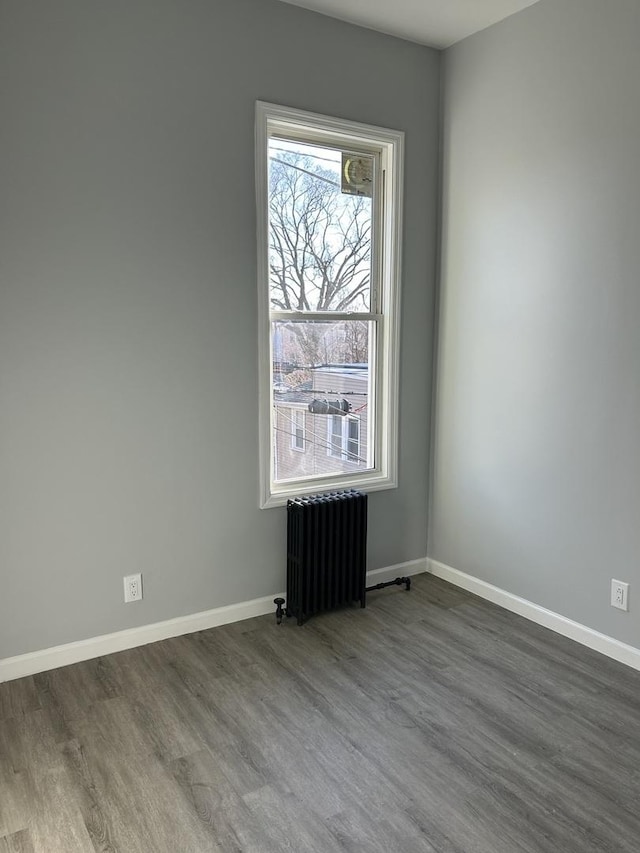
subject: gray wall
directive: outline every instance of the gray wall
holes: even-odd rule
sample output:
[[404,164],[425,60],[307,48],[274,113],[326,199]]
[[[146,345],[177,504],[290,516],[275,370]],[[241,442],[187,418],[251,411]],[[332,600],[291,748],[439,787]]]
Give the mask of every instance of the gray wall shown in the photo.
[[[445,54],[443,270],[430,551],[432,557],[634,645],[640,646],[640,357],[640,4],[633,0],[543,0],[539,4],[457,45]],[[631,582],[629,614],[609,608],[610,577]]]
[[[253,123],[256,98],[405,130],[408,175],[405,208],[400,489],[371,496],[370,568],[424,556],[430,393],[424,366],[430,364],[434,281],[439,53],[270,0],[4,0],[0,1],[0,649],[2,657],[270,594],[284,587],[285,509],[258,510],[256,288]],[[145,600],[138,605],[123,605],[122,575],[138,571],[145,575]]]

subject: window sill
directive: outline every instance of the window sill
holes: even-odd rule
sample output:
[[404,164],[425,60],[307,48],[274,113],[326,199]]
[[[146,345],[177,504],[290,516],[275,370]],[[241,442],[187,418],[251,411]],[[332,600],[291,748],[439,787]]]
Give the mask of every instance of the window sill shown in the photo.
[[349,489],[358,489],[368,493],[397,488],[397,478],[389,476],[384,476],[379,473],[373,472],[370,476],[365,475],[317,480],[298,481],[295,483],[272,486],[271,491],[261,496],[260,509],[267,509],[286,505],[288,500],[299,496],[318,494]]

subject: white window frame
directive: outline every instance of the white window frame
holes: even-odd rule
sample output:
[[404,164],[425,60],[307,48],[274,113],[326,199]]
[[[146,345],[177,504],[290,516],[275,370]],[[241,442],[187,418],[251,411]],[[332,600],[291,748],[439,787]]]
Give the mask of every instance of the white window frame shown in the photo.
[[[306,447],[306,412],[302,409],[292,409],[292,424],[291,445],[291,449],[297,452],[305,453]],[[298,436],[299,432],[301,436],[302,446],[298,446]],[[299,424],[299,419],[301,419],[303,423]]]
[[[387,129],[258,101],[256,105],[256,179],[257,225],[259,417],[260,490],[260,508],[285,505],[288,499],[299,495],[346,488],[358,488],[369,492],[397,487],[398,451],[399,343],[403,186],[404,132]],[[370,378],[370,398],[374,404],[375,418],[370,418],[368,445],[372,448],[375,468],[281,482],[273,481],[273,430],[271,321],[282,317],[287,312],[270,312],[268,229],[268,140],[272,133],[290,134],[303,140],[331,143],[379,155],[382,172],[378,190],[378,287],[373,314],[345,314],[343,319],[375,319],[378,332],[375,376]],[[334,314],[307,312],[305,316],[308,320],[341,319]]]

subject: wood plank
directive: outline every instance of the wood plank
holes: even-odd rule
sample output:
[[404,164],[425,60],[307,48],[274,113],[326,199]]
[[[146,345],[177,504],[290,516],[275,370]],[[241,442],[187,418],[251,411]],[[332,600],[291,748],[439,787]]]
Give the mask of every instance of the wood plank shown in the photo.
[[33,845],[29,831],[25,829],[21,831],[4,837],[0,837],[0,853],[35,853]]

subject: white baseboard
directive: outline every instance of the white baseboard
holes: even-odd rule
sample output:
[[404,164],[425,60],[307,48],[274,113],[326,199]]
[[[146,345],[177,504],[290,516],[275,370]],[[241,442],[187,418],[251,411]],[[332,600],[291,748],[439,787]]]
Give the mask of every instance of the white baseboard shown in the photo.
[[640,649],[626,644],[522,598],[438,561],[427,558],[427,571],[438,577],[526,618],[637,670],[640,670]]
[[[147,644],[275,612],[273,599],[278,596],[285,597],[285,592],[279,592],[272,595],[189,615],[65,644],[0,660],[0,683]],[[367,573],[367,582],[371,584],[393,579],[398,576],[419,574],[427,571],[427,559],[422,559],[374,570]]]
[[427,557],[402,563],[391,566],[378,569],[367,572],[367,581],[368,585],[372,585],[396,579],[396,577],[411,576],[427,572]]
[[[83,640],[0,660],[0,683],[142,645],[274,612],[273,599],[278,595],[285,597],[283,592],[268,596],[143,626]],[[394,579],[399,576],[413,576],[427,571],[449,582],[635,669],[640,671],[640,649],[633,647],[438,561],[424,558],[367,572],[367,581],[369,585]]]
[[0,660],[0,682],[7,681],[143,645],[241,620],[274,612],[273,598],[284,593],[275,593],[274,595],[184,616],[69,643]]

